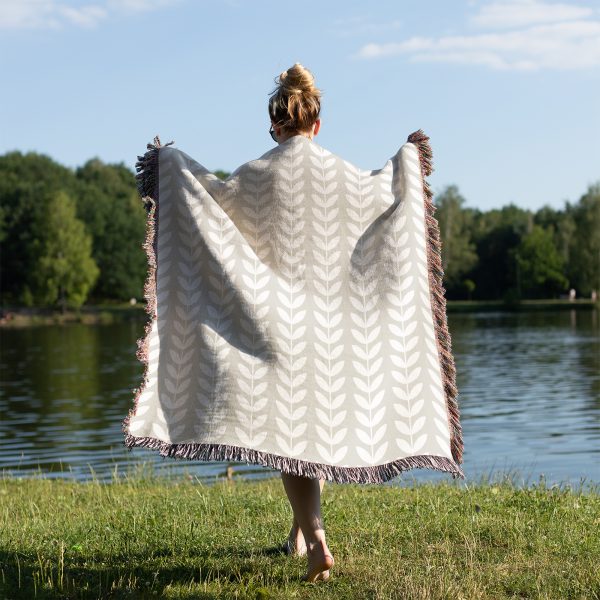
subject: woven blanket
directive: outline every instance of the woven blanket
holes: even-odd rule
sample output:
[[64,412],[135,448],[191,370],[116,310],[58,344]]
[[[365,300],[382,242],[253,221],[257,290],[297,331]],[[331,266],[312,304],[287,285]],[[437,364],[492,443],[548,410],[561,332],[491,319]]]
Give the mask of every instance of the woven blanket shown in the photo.
[[221,180],[185,152],[156,138],[136,164],[138,188],[148,214],[145,241],[148,269],[144,290],[148,319],[135,355],[145,366],[143,380],[123,424],[126,446],[156,449],[165,457],[207,461],[230,461],[261,465],[294,474],[344,483],[382,483],[411,468],[432,468],[465,478],[461,468],[463,447],[453,358],[447,322],[439,230],[427,177],[433,169],[429,138],[418,129],[380,170],[363,170],[302,135],[293,136]]

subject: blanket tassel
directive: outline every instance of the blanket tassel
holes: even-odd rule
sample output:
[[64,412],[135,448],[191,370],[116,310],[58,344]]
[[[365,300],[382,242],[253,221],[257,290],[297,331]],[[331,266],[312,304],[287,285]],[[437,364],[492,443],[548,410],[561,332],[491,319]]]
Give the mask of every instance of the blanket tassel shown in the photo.
[[[148,349],[150,332],[157,317],[156,288],[158,213],[158,176],[159,162],[158,158],[159,150],[162,146],[158,134],[152,143],[147,143],[147,151],[143,156],[139,156],[136,165],[136,182],[137,188],[147,213],[145,239],[142,246],[145,251],[148,264],[148,269],[143,288],[143,295],[146,302],[145,311],[151,317],[145,324],[142,337],[137,340],[136,356],[145,366],[141,386],[132,390],[134,394],[134,404],[125,418],[122,422],[122,432],[129,437],[129,425],[131,418],[135,415],[140,397],[146,385],[148,374]],[[171,141],[163,146],[171,145],[175,142]]]
[[[432,310],[438,347],[450,429],[450,445],[452,455],[457,464],[461,464],[463,460],[463,447],[462,430],[459,418],[459,409],[457,400],[458,392],[456,385],[456,371],[454,359],[451,348],[451,336],[448,329],[447,320],[445,289],[443,285],[443,272],[441,252],[442,246],[438,221],[434,215],[436,208],[432,200],[433,195],[426,177],[433,172],[432,157],[432,151],[428,141],[429,137],[420,129],[409,135],[407,141],[414,144],[418,150],[420,162],[424,195],[426,230],[427,228],[427,251]],[[460,476],[465,478],[461,469]]]

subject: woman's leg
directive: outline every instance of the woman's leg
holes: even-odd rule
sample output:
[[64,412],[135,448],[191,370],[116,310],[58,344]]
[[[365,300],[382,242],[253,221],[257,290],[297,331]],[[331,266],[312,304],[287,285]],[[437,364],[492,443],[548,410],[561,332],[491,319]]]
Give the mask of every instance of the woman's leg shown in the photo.
[[308,569],[304,579],[308,581],[315,581],[318,577],[322,578],[324,573],[333,565],[333,558],[327,546],[321,513],[320,498],[322,484],[321,480],[288,474],[281,472],[282,480],[296,519],[305,539],[308,558]]
[[[288,536],[288,540],[291,546],[293,553],[301,556],[306,554],[306,543],[301,529],[298,522],[295,512],[293,514],[293,522]],[[322,493],[325,481],[324,479],[320,479],[320,492]]]

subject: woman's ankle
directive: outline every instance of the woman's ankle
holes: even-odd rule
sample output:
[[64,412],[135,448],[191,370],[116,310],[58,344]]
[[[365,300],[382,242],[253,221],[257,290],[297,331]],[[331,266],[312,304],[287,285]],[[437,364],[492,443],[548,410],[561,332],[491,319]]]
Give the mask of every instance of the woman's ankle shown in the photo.
[[306,547],[308,552],[312,553],[321,551],[328,552],[328,547],[326,542],[325,533],[323,529],[315,531],[317,532],[312,532],[310,539],[305,538]]
[[291,528],[288,535],[288,540],[295,545],[299,545],[303,546],[305,545],[305,541],[303,533],[300,527],[293,524]]

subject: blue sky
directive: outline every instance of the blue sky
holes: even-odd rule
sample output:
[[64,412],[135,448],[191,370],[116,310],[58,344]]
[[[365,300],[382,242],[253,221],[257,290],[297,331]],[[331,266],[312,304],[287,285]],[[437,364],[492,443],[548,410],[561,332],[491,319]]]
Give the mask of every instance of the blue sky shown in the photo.
[[562,209],[565,199],[575,203],[591,183],[600,181],[600,4],[595,0],[562,1],[540,0],[410,0],[359,2],[348,0],[288,2],[228,0],[0,0],[0,153],[15,150],[41,152],[72,168],[95,156],[106,162],[123,162],[133,169],[135,160],[157,133],[164,143],[170,141],[210,169],[232,170],[272,148],[266,104],[276,76],[297,61],[312,70],[322,91],[322,128],[315,141],[364,169],[380,168],[416,129],[422,129],[430,136],[435,170],[428,180],[435,194],[455,183],[469,206],[486,210],[512,203],[535,210],[545,204]]

